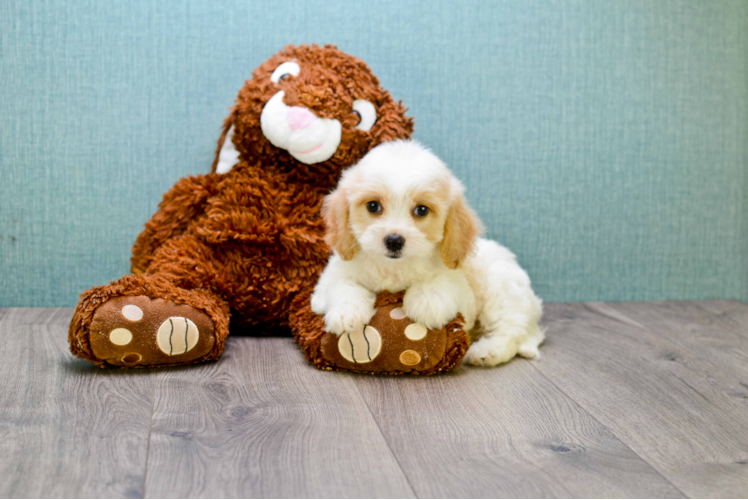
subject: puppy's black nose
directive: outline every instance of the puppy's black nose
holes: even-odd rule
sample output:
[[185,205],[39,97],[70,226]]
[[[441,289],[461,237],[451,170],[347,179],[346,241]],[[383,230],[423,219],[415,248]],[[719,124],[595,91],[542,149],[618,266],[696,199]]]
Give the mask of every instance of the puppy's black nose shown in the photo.
[[390,234],[385,237],[384,242],[387,249],[391,252],[398,252],[404,247],[405,240],[402,236],[394,234]]

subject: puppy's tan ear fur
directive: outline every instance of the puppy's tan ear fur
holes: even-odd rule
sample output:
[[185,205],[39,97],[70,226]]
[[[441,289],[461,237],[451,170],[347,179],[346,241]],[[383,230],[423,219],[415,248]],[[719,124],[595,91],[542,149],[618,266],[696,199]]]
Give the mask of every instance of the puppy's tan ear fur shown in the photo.
[[441,257],[447,267],[455,270],[474,249],[477,236],[482,232],[483,228],[481,223],[471,208],[468,207],[462,195],[460,195],[449,208],[445,224],[444,237],[441,246]]
[[336,251],[344,261],[352,260],[358,249],[356,241],[349,224],[349,208],[346,195],[343,188],[339,187],[335,191],[325,197],[322,207],[322,216],[325,222],[327,230],[325,237],[326,243]]

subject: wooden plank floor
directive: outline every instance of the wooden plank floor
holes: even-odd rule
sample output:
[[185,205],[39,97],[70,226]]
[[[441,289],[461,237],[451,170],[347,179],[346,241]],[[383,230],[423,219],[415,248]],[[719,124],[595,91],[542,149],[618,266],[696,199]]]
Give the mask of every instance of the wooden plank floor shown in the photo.
[[66,332],[72,309],[0,309],[0,338],[5,339],[0,367],[0,497],[659,497],[748,497],[748,305],[735,301],[547,304],[544,322],[549,334],[540,361],[517,360],[496,369],[461,368],[454,373],[435,377],[376,377],[317,371],[309,366],[291,339],[232,337],[221,361],[197,366],[157,370],[101,370],[68,354]]

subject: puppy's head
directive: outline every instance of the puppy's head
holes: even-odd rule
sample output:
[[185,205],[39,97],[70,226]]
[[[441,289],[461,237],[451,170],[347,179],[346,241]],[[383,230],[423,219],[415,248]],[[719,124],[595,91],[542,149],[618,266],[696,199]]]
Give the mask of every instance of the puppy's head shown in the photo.
[[386,261],[429,258],[438,246],[443,261],[449,268],[456,269],[474,247],[475,240],[482,228],[479,221],[464,199],[464,187],[449,171],[445,164],[432,153],[413,141],[394,141],[377,146],[356,165],[345,171],[335,191],[326,197],[323,206],[323,216],[327,225],[327,242],[345,260],[351,260],[358,250]]

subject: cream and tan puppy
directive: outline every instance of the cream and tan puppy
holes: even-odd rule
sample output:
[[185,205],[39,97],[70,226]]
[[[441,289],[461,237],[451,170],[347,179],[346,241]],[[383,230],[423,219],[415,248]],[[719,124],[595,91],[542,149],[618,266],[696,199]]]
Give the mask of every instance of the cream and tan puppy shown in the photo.
[[545,337],[538,324],[541,314],[541,303],[532,290],[529,278],[510,251],[493,241],[480,238],[481,224],[464,199],[464,188],[438,157],[414,141],[398,141],[383,144],[373,149],[355,166],[345,171],[335,191],[325,198],[323,215],[327,225],[327,242],[335,250],[315,289],[312,299],[312,310],[323,316],[328,330],[338,335],[363,329],[373,316],[375,297],[381,291],[405,291],[403,309],[410,319],[433,329],[441,328],[461,312],[472,342],[464,361],[476,365],[493,366],[508,361],[517,354],[531,359],[539,356],[538,347]]

